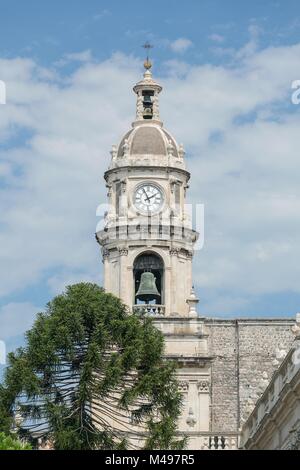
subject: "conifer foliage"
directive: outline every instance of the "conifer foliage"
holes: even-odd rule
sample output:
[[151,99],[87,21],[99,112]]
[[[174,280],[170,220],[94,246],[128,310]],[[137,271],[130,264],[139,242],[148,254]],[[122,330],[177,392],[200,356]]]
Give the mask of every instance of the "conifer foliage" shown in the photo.
[[164,340],[162,335],[153,325],[151,319],[129,313],[121,301],[95,284],[81,283],[68,287],[64,293],[56,297],[48,304],[45,312],[38,315],[33,327],[26,333],[26,345],[10,355],[4,383],[0,395],[0,406],[3,424],[17,412],[22,418],[18,433],[30,440],[38,437],[52,443],[54,449],[122,449],[131,448],[164,449],[181,448],[185,441],[176,439],[176,423],[180,412],[181,398],[174,375],[175,365],[163,359]]
[[27,443],[23,443],[9,435],[5,435],[2,431],[0,434],[0,451],[5,450],[31,450],[31,446]]

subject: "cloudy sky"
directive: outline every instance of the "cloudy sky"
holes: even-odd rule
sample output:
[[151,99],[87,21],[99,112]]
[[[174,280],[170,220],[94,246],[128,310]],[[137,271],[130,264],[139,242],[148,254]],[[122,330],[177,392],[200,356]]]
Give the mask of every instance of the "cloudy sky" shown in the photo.
[[0,337],[9,349],[21,343],[23,332],[30,327],[36,312],[42,310],[49,299],[63,290],[65,285],[79,281],[102,282],[102,265],[99,250],[94,238],[97,205],[106,200],[102,176],[109,163],[111,145],[118,142],[134,118],[135,102],[132,87],[142,76],[143,44],[148,39],[156,46],[152,51],[155,77],[164,87],[160,102],[164,124],[186,148],[188,166],[192,173],[189,202],[205,204],[205,247],[196,253],[194,275],[202,314],[210,316],[293,316],[300,308],[300,106],[292,103],[292,83],[300,78],[300,17],[299,2],[291,0],[274,0],[243,2],[237,0],[135,1],[76,1],[0,0],[1,27],[0,34],[0,78],[7,86],[7,105],[0,105]]

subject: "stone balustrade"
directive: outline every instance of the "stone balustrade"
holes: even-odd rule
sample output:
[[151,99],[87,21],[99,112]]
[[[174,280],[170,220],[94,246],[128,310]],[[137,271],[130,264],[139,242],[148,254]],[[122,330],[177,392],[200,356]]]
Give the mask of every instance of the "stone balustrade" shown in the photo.
[[152,304],[141,304],[139,305],[134,305],[133,308],[134,313],[142,314],[144,315],[146,314],[152,316],[163,316],[165,313],[165,307],[164,305]]
[[210,432],[203,432],[200,434],[197,433],[188,435],[188,449],[193,450],[238,450],[239,436],[237,433],[231,433],[225,434]]

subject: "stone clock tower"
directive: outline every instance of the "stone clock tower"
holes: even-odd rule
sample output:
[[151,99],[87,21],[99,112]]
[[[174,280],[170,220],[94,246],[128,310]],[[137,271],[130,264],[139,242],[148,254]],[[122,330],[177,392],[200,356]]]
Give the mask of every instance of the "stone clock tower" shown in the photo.
[[184,398],[183,412],[178,424],[178,432],[190,435],[190,448],[199,448],[204,445],[199,439],[202,432],[208,432],[210,425],[210,368],[211,360],[208,356],[207,337],[204,327],[204,320],[196,312],[197,299],[193,290],[192,273],[192,261],[198,234],[192,229],[186,197],[190,175],[186,168],[184,149],[163,126],[159,112],[159,97],[162,87],[152,78],[151,65],[147,59],[144,65],[146,70],[142,80],[133,87],[137,98],[136,117],[131,129],[125,134],[118,146],[112,146],[110,167],[104,175],[108,191],[109,202],[103,229],[95,235],[101,246],[104,266],[104,288],[118,297],[132,310],[153,316],[155,326],[161,330],[165,337],[165,355],[177,361],[179,382]]
[[[186,168],[184,147],[178,144],[169,132],[164,129],[159,112],[159,97],[162,87],[152,78],[151,63],[147,60],[144,65],[146,70],[142,80],[135,85],[133,89],[137,97],[136,110],[136,117],[131,129],[125,134],[118,146],[113,146],[111,153],[111,165],[104,175],[108,190],[109,206],[106,216],[104,229],[96,234],[102,249],[104,268],[104,288],[120,298],[131,308],[143,310],[158,317],[189,316],[190,309],[193,313],[192,272],[193,247],[198,235],[192,228],[185,201],[190,175]],[[142,275],[148,272],[148,277]]]

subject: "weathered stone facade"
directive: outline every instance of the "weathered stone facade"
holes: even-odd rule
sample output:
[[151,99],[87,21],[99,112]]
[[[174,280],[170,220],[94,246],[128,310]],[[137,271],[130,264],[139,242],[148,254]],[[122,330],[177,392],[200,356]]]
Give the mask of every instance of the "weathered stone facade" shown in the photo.
[[211,417],[211,430],[219,432],[233,430],[239,430],[242,424],[250,414],[258,398],[265,388],[277,365],[279,352],[288,351],[294,338],[290,327],[294,324],[294,320],[285,319],[231,320],[211,320],[204,321],[209,335],[208,341],[210,354],[213,358],[212,363]]
[[[181,317],[155,319],[155,325],[165,334],[166,356],[178,361],[178,375],[180,383],[185,385],[182,389],[184,396],[184,405],[178,430],[189,436],[189,445],[190,449],[224,448],[224,442],[230,448],[237,448],[241,427],[252,411],[256,402],[268,384],[272,375],[280,364],[293,341],[292,327],[296,322],[292,319],[244,319],[230,320],[202,318],[200,316],[188,319]],[[205,387],[201,387],[201,396],[199,392],[199,383],[206,383]]]

